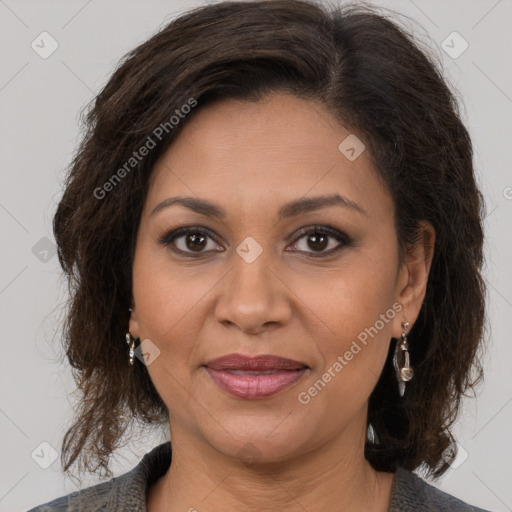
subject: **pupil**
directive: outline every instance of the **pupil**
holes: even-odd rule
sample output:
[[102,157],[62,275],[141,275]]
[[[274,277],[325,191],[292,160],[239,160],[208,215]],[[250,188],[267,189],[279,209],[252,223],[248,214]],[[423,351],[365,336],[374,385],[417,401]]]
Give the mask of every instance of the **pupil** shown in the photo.
[[[327,237],[325,235],[316,233],[318,234],[314,234],[310,235],[309,239],[310,243],[312,240],[313,242],[310,246],[311,248],[320,250],[324,249],[327,245],[325,242],[327,241]],[[323,243],[319,242],[321,239]],[[317,245],[315,248],[315,244]]]
[[[199,249],[200,249],[204,248],[205,244],[205,242],[204,244],[206,238],[204,235],[192,234],[193,235],[189,235],[188,240],[191,241],[191,244],[200,246]],[[190,249],[194,249],[194,247],[189,247]],[[202,241],[198,241],[198,239],[200,240]]]

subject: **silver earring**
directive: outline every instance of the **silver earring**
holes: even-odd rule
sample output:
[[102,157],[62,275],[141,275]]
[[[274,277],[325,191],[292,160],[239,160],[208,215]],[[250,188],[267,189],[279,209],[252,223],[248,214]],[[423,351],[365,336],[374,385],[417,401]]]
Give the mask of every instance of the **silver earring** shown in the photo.
[[367,433],[367,440],[372,444],[376,444],[377,442],[377,440],[375,432],[372,424],[370,423],[368,424]]
[[[405,383],[409,381],[413,378],[414,372],[410,365],[410,360],[407,341],[407,334],[409,326],[409,322],[402,322],[403,331],[400,340],[397,340],[393,361],[397,377],[400,396],[404,396],[405,390]],[[403,362],[403,366],[400,366],[398,361],[399,357],[399,352],[404,356],[400,358]]]
[[129,364],[133,366],[134,362],[134,349],[135,341],[134,339],[128,331],[126,334],[126,341],[130,348],[129,353]]

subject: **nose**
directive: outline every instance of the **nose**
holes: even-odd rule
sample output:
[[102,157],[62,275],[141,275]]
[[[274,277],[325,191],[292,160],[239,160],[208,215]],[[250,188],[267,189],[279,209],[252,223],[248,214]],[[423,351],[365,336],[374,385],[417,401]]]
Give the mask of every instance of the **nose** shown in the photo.
[[285,324],[291,317],[291,309],[290,290],[274,264],[271,268],[269,257],[265,253],[271,252],[267,249],[254,261],[249,263],[237,254],[232,255],[231,271],[227,274],[219,288],[219,295],[216,307],[216,317],[219,322],[229,326],[236,326],[244,332],[255,334]]

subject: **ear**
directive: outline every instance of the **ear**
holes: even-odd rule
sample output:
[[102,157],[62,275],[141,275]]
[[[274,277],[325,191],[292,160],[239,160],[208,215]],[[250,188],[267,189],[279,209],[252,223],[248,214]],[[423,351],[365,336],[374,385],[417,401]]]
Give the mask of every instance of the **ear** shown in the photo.
[[140,336],[140,327],[136,307],[132,299],[132,304],[130,310],[131,313],[129,323],[129,331],[134,338],[139,338]]
[[432,225],[426,221],[419,222],[419,231],[417,240],[414,244],[410,246],[399,271],[396,293],[397,301],[401,304],[402,308],[401,313],[394,318],[392,337],[399,338],[403,330],[401,322],[408,321],[411,325],[410,330],[417,319],[423,303],[426,293],[428,278],[434,253],[435,237],[435,231]]

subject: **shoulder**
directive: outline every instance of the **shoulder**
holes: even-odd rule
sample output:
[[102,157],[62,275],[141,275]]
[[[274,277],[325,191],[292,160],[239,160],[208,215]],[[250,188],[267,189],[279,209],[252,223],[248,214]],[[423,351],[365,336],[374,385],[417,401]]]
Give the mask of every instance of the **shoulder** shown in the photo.
[[399,467],[395,474],[395,478],[393,484],[390,512],[491,512],[474,506],[473,506],[438,489],[410,471]]
[[101,512],[110,510],[110,504],[116,493],[117,478],[109,481],[77,491],[31,509],[27,512],[64,512],[71,511],[81,512],[90,511]]
[[144,456],[138,464],[130,471],[110,480],[72,493],[31,509],[27,512],[110,512],[122,510],[127,512],[145,510],[147,488],[168,470],[171,460],[171,445],[169,441],[156,447]]

